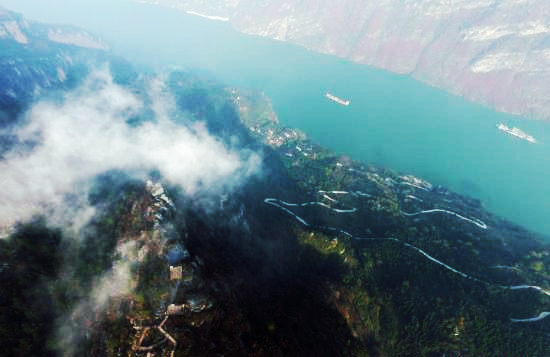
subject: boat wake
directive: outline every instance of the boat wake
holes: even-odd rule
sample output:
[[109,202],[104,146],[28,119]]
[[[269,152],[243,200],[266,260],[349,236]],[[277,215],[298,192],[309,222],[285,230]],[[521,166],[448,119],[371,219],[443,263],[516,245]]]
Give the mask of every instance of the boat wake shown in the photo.
[[186,11],[186,13],[192,15],[197,16],[211,20],[224,22],[228,22],[230,20],[228,17],[216,16],[208,15],[204,14],[194,11]]
[[344,106],[346,106],[346,107],[350,105],[350,100],[343,99],[336,96],[328,92],[325,95],[325,97],[332,101]]
[[518,138],[522,140],[524,140],[530,143],[537,143],[536,139],[532,136],[526,133],[520,129],[516,127],[510,128],[507,126],[501,123],[500,122],[497,126],[498,129],[502,131]]

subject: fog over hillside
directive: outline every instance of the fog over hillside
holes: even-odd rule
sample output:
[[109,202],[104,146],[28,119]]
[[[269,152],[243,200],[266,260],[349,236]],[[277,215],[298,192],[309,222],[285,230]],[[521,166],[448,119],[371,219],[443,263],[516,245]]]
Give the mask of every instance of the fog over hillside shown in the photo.
[[[0,194],[1,209],[0,229],[13,223],[17,220],[27,220],[32,214],[43,213],[44,208],[52,209],[57,205],[66,204],[63,200],[66,195],[79,189],[86,190],[86,183],[90,178],[110,170],[124,170],[140,178],[145,177],[148,170],[158,170],[166,180],[179,185],[190,195],[201,191],[213,194],[239,183],[242,179],[259,170],[260,158],[254,154],[233,152],[227,149],[214,137],[209,134],[204,124],[196,123],[188,127],[180,126],[171,121],[175,111],[173,99],[165,93],[164,84],[160,78],[152,80],[148,89],[148,100],[152,102],[154,120],[134,128],[126,122],[133,116],[140,115],[145,100],[137,97],[127,90],[113,83],[111,75],[107,69],[94,71],[75,93],[67,94],[62,104],[43,102],[37,104],[28,112],[26,125],[13,129],[19,142],[30,142],[35,144],[30,150],[14,150],[7,153],[5,159],[0,162],[4,192]],[[81,196],[87,192],[78,192]]]
[[[0,9],[0,341],[1,356],[126,356],[131,357],[228,356],[550,356],[550,238],[517,224],[528,218],[547,225],[550,165],[544,130],[546,121],[527,121],[475,105],[407,77],[373,69],[285,43],[232,31],[229,23],[237,13],[224,13],[224,8],[186,10],[189,14],[135,1],[11,1],[15,12]],[[502,199],[511,220],[486,206],[481,195],[490,188]],[[520,139],[517,128],[505,133],[495,123],[516,120],[537,139]],[[445,183],[445,178],[462,179],[478,197],[461,194]],[[411,169],[407,171],[375,161],[387,154],[403,160]],[[446,173],[437,181],[422,176],[422,167]],[[264,5],[246,10],[251,17],[264,10]],[[324,143],[314,137],[320,132],[328,135]],[[357,154],[364,144],[374,151]],[[278,6],[266,10],[277,16]]]

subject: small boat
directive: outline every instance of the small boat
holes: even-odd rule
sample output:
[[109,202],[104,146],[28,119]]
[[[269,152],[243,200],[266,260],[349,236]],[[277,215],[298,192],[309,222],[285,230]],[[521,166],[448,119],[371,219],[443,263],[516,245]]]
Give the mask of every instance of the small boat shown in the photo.
[[509,134],[514,136],[518,138],[529,142],[530,143],[537,143],[537,142],[534,137],[526,133],[520,129],[516,127],[510,128],[507,126],[501,123],[500,122],[497,126],[498,129]]
[[333,95],[331,93],[327,92],[325,95],[328,99],[344,106],[349,106],[351,101],[343,99]]

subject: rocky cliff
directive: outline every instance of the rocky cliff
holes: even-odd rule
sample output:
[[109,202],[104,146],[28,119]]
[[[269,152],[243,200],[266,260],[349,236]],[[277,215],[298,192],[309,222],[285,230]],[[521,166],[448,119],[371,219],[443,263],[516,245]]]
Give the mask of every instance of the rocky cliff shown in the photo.
[[141,0],[149,3],[176,8],[190,13],[208,16],[213,19],[227,19],[239,31],[294,43],[319,52],[346,58],[355,62],[409,75],[419,80],[480,103],[488,105],[502,111],[540,119],[550,119],[550,101],[546,95],[550,86],[550,19],[550,3],[540,0],[486,0],[473,2],[466,0],[449,1],[445,0],[387,0],[368,2],[354,0],[332,1],[280,1],[224,0],[213,1],[195,0]]
[[[447,356],[550,355],[549,295],[550,249],[546,239],[489,213],[478,200],[460,195],[423,179],[351,160],[322,147],[297,130],[281,126],[268,99],[259,93],[225,86],[180,70],[159,76],[138,74],[118,85],[105,70],[82,79],[80,88],[64,92],[62,100],[37,103],[18,125],[18,147],[0,160],[2,187],[0,198],[7,217],[32,198],[38,217],[22,219],[0,243],[0,340],[5,355],[74,356]],[[11,35],[14,54],[26,49],[23,37]],[[133,69],[114,66],[112,77],[126,78]],[[42,54],[35,48],[25,60],[36,61]],[[42,139],[26,145],[27,137]]]
[[108,47],[102,40],[84,30],[69,26],[49,25],[29,21],[20,15],[0,8],[0,125],[10,121],[11,111],[23,107],[33,96],[44,94],[44,90],[58,88],[69,85],[77,77],[75,73],[95,59],[106,59]]

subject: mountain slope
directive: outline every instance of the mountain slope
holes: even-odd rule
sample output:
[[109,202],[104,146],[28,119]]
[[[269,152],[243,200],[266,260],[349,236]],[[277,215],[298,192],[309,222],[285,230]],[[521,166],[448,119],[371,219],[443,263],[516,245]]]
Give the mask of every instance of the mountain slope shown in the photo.
[[[461,195],[417,177],[354,161],[317,145],[298,130],[281,126],[268,98],[254,91],[232,88],[179,70],[159,75],[136,74],[127,66],[111,66],[111,71],[101,70],[75,78],[75,88],[59,88],[60,96],[44,98],[29,92],[36,103],[11,121],[15,133],[14,150],[0,158],[3,186],[0,195],[2,223],[10,223],[13,229],[0,243],[0,342],[8,355],[79,356],[216,356],[225,355],[272,356],[455,356],[512,355],[547,356],[550,351],[550,299],[550,246],[539,236],[488,212],[478,200]],[[12,40],[17,51],[26,50],[26,44]],[[40,52],[28,51],[30,61],[40,57]],[[21,212],[18,224],[9,216]],[[86,62],[72,62],[86,67]]]
[[52,89],[74,87],[76,78],[86,71],[85,67],[100,60],[106,61],[108,55],[108,46],[98,38],[80,29],[68,26],[47,25],[26,20],[23,16],[0,8],[0,75],[0,81],[3,85],[0,89],[0,114],[0,125],[10,120],[5,112],[24,107],[34,95],[38,96]]
[[[169,180],[164,167],[136,176],[131,171],[111,170],[90,178],[91,186],[85,197],[93,212],[77,232],[41,218],[19,225],[9,239],[0,241],[0,281],[13,287],[0,293],[10,319],[0,321],[1,331],[14,331],[5,335],[13,354],[44,350],[44,354],[87,355],[174,355],[330,356],[341,355],[495,355],[509,353],[544,356],[550,349],[548,320],[541,313],[548,310],[549,245],[539,236],[487,212],[479,201],[457,194],[419,178],[356,162],[320,147],[298,131],[280,126],[268,100],[255,92],[224,87],[179,71],[166,76],[166,86],[178,108],[174,119],[183,127],[199,120],[227,146],[262,154],[262,173],[243,180],[238,187],[192,194]],[[147,91],[141,78],[130,85],[136,93]],[[77,208],[69,196],[65,203],[65,216]],[[149,115],[145,110],[135,126],[148,125]],[[197,163],[185,167],[180,176],[195,169]],[[170,152],[178,162],[181,158],[177,150]],[[45,311],[39,301],[51,307]],[[169,141],[169,131],[161,136]],[[15,329],[11,321],[21,322]]]
[[471,100],[485,104],[505,112],[543,119],[550,119],[550,101],[546,94],[549,90],[550,42],[549,4],[541,0],[514,1],[510,0],[462,1],[423,0],[409,1],[387,0],[367,3],[354,0],[332,2],[266,1],[260,2],[248,0],[229,1],[173,0],[141,1],[171,7],[188,12],[228,19],[235,28],[243,32],[291,42],[313,50],[399,73],[409,74],[415,78]]

